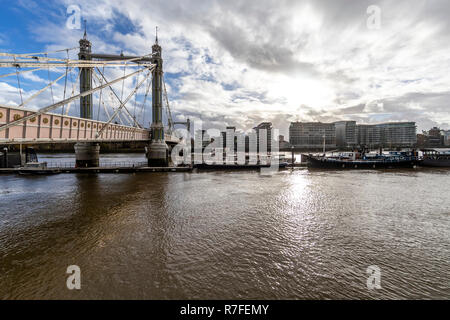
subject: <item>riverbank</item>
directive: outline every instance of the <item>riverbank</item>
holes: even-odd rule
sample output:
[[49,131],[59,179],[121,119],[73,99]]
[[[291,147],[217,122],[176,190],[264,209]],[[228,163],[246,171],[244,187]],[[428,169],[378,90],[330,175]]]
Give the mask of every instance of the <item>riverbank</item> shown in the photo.
[[[132,141],[128,142],[100,143],[100,154],[109,153],[145,153],[145,146],[149,143],[143,142],[135,142]],[[28,147],[32,147],[37,153],[53,154],[54,153],[74,153],[74,144],[72,143],[46,144],[22,144],[22,150],[24,150]],[[9,146],[9,152],[20,152],[20,145],[13,145]]]

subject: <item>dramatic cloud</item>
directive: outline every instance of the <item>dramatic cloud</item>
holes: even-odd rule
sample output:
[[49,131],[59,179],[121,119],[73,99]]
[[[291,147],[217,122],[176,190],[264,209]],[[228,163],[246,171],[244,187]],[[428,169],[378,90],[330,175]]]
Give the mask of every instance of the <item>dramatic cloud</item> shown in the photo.
[[[23,7],[35,12],[36,20],[16,22],[26,25],[37,41],[48,49],[75,47],[83,31],[65,29],[66,15],[65,8],[73,3],[81,6],[83,18],[88,20],[88,30],[95,52],[145,54],[149,52],[154,41],[154,28],[158,24],[165,63],[165,74],[174,115],[180,119],[202,119],[207,126],[218,126],[234,125],[243,130],[248,130],[261,121],[272,121],[285,135],[290,121],[335,121],[348,119],[366,123],[405,120],[418,122],[419,130],[436,125],[448,128],[450,122],[449,89],[450,45],[449,2],[445,0],[383,1],[326,1],[322,0],[298,1],[239,0],[227,1],[174,1],[164,0],[123,2],[117,0],[75,1],[55,1],[50,16],[34,2],[21,2]],[[366,24],[371,14],[366,11],[371,4],[381,8],[380,29],[374,29]],[[126,83],[126,92],[132,91],[133,81]],[[27,80],[36,81],[38,76],[29,75]],[[6,41],[6,36],[0,36],[0,45]]]

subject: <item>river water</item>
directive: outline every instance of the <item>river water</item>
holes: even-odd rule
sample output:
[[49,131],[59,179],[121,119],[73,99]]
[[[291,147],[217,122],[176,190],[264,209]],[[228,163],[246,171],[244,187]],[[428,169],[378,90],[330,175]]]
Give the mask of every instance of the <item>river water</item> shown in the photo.
[[[69,175],[24,177],[12,175],[0,175],[0,298],[125,299],[356,299],[427,299],[450,298],[450,170],[423,169],[395,171],[312,171],[302,169],[281,171],[269,177],[256,172],[223,172]],[[68,265],[78,265],[81,270],[81,290],[69,291],[66,286]],[[368,266],[377,266],[380,270],[380,289],[367,289]],[[117,155],[121,159],[141,161],[142,155]]]

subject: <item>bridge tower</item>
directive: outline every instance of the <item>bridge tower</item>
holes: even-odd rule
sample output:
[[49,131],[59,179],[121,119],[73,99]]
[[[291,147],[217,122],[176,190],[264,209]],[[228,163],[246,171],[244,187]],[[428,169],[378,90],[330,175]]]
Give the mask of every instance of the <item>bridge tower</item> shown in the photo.
[[164,129],[162,117],[162,101],[163,90],[162,86],[163,82],[163,68],[162,49],[158,42],[158,36],[156,33],[156,39],[155,43],[152,47],[152,63],[156,65],[156,66],[153,72],[152,89],[152,113],[151,136],[151,141],[149,146],[147,155],[148,161],[148,165],[151,167],[163,167],[168,166],[168,147],[165,141]]
[[[97,143],[75,143],[76,165],[78,167],[99,167],[99,161],[100,145]],[[80,68],[80,93],[88,91],[92,89],[92,75],[93,71],[92,68]],[[78,56],[79,56],[79,60],[92,60],[92,47],[91,43],[87,38],[87,32],[85,27],[84,37],[79,41],[80,49]],[[92,119],[93,105],[92,94],[80,98],[80,117],[86,119]]]
[[[92,89],[92,68],[80,68],[80,93],[88,91]],[[87,119],[92,119],[93,102],[92,101],[92,94],[80,98],[80,117]],[[85,30],[84,37],[79,42],[80,47],[80,51],[78,55],[80,60],[92,60],[91,54],[92,52],[92,47],[91,42],[87,38],[87,34]]]

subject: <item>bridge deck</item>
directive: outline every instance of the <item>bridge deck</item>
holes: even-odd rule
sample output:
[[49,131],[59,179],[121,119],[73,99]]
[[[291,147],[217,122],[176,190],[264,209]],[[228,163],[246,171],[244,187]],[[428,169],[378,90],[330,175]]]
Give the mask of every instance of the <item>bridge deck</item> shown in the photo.
[[[50,113],[46,113],[29,120],[16,126],[4,130],[0,130],[0,144],[35,143],[55,143],[78,142],[104,142],[127,141],[148,141],[150,137],[150,130],[115,124],[108,125],[99,138],[96,138],[97,131],[108,124],[105,122],[85,119]],[[29,110],[14,108],[0,107],[0,127],[28,115],[32,114],[33,110]]]

